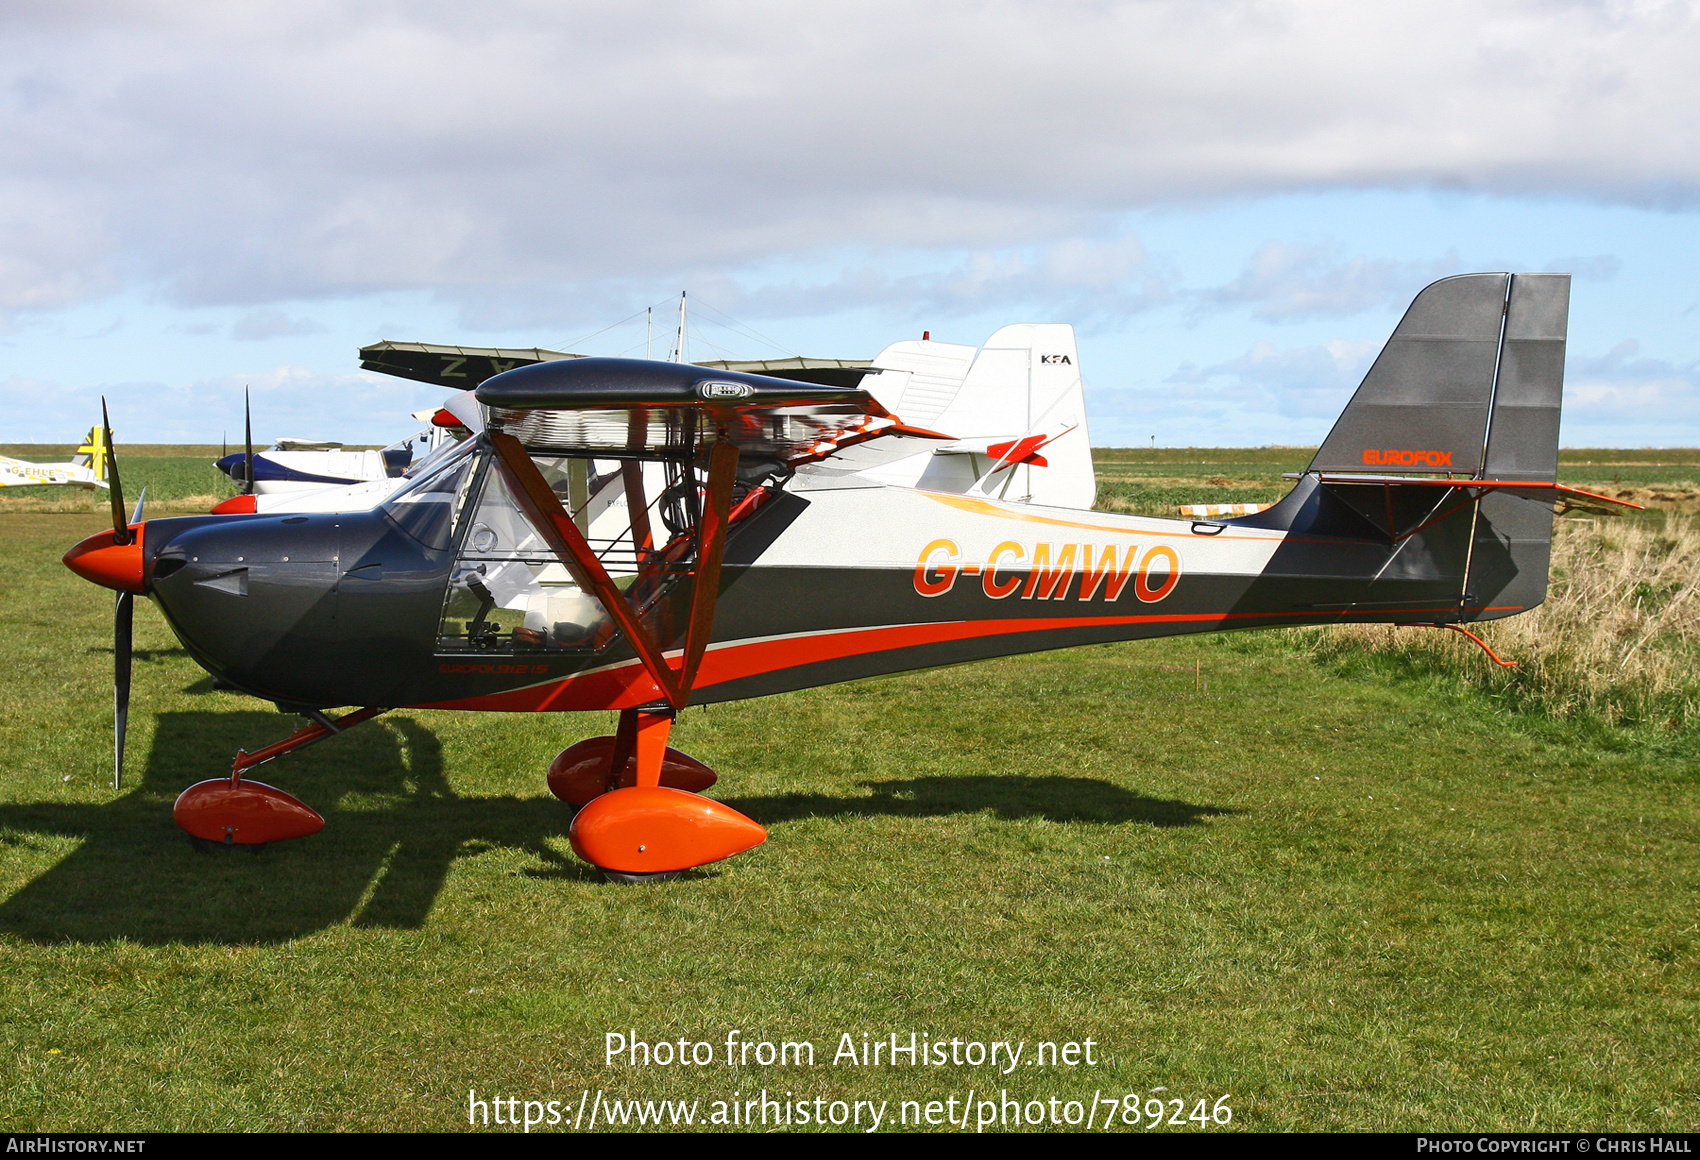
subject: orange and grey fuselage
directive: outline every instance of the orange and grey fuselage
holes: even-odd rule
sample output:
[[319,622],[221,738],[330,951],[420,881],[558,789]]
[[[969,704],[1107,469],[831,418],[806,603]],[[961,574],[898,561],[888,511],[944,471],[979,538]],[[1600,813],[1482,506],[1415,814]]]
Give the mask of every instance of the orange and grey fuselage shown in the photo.
[[[733,700],[892,672],[1082,644],[1237,628],[1358,621],[1445,623],[1497,618],[1526,608],[1469,592],[1465,571],[1473,512],[1464,506],[1416,536],[1395,542],[1310,476],[1282,504],[1254,519],[1211,523],[1054,509],[897,488],[848,489],[793,495],[781,491],[728,528],[712,628],[689,702]],[[338,514],[159,518],[137,525],[140,541],[98,580],[152,596],[192,656],[226,684],[291,708],[321,709],[352,704],[517,711],[621,709],[667,700],[624,634],[574,643],[517,632],[471,639],[443,624],[451,577],[469,556],[464,534],[421,540],[383,504],[375,511]],[[658,643],[671,661],[683,651],[694,578],[683,572],[665,595],[676,630]],[[491,470],[488,452],[471,447],[468,470]],[[1440,498],[1425,496],[1406,519],[1416,523]]]

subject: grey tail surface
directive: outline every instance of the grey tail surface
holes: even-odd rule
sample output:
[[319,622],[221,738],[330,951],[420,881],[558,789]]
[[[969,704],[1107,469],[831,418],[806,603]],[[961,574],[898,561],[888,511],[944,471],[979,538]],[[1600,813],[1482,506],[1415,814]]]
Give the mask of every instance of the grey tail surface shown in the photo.
[[[1488,480],[1555,482],[1570,284],[1570,275],[1486,273],[1446,278],[1419,293],[1311,463],[1311,472],[1464,477]],[[1489,491],[1471,513],[1460,595],[1465,620],[1482,620],[1515,614],[1543,602],[1547,587],[1553,516],[1551,492]]]

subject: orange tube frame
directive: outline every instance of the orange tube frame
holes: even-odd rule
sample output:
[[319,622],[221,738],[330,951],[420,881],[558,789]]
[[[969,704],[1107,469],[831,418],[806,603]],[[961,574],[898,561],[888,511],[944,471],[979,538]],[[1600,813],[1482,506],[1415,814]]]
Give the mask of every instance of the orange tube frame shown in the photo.
[[623,592],[616,585],[519,440],[503,432],[491,432],[490,441],[516,502],[578,584],[596,597],[627,638],[664,700],[674,709],[684,708],[712,631],[731,495],[739,454],[736,446],[725,440],[716,441],[710,453],[707,501],[699,531],[695,581],[682,665],[675,671]]

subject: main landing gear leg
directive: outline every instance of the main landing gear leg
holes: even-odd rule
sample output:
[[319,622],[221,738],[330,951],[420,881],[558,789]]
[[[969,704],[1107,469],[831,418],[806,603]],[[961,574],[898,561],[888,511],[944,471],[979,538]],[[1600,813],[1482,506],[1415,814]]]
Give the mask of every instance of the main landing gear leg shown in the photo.
[[320,712],[309,713],[312,722],[287,738],[250,754],[240,749],[228,778],[209,779],[189,787],[178,798],[172,811],[177,824],[189,834],[191,843],[199,852],[224,851],[243,848],[255,853],[271,842],[307,836],[324,828],[324,817],[285,791],[242,777],[247,770],[334,735],[388,710],[370,706],[335,720]]
[[[666,743],[675,714],[669,710],[648,712],[629,709],[622,710],[613,750],[610,771],[611,780],[620,781],[614,770],[625,772],[627,764],[632,764],[630,784],[639,787],[655,787],[660,785],[664,757],[668,747]],[[627,872],[601,867],[605,879],[618,884],[632,885],[676,879],[681,871]]]
[[[616,734],[585,739],[564,750],[550,764],[547,780],[552,794],[572,805],[582,807],[604,794],[619,788],[638,785],[636,761],[639,709],[620,710],[620,720]],[[697,759],[670,746],[664,748],[659,785],[700,794],[718,781],[715,772]]]
[[[633,725],[632,729],[636,760],[635,785],[639,787],[659,787],[663,760],[671,727],[676,715],[671,709],[632,711]],[[626,714],[622,712],[622,723],[624,727]]]
[[[637,746],[639,709],[623,709],[620,713],[607,773],[607,790],[617,789],[627,771],[627,766],[636,759]],[[636,784],[635,780],[624,784]],[[635,779],[635,768],[632,773]]]
[[737,811],[695,793],[661,784],[671,751],[666,744],[675,713],[666,706],[651,706],[631,712],[635,766],[632,783],[597,796],[576,815],[570,831],[571,844],[581,858],[600,869],[609,881],[630,884],[672,879],[682,870],[727,858],[766,840],[766,829]]

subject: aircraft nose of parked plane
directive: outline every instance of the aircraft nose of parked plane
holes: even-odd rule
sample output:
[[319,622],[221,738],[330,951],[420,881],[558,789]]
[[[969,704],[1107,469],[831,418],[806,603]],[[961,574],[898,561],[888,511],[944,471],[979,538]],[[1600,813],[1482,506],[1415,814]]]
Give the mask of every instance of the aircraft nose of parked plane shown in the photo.
[[63,557],[64,564],[75,573],[90,582],[122,592],[141,593],[145,591],[143,544],[145,521],[130,525],[131,543],[117,544],[114,530],[107,529],[86,538],[71,548]]

